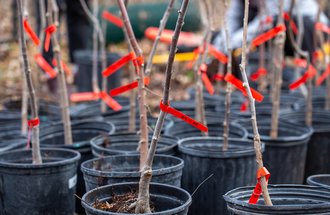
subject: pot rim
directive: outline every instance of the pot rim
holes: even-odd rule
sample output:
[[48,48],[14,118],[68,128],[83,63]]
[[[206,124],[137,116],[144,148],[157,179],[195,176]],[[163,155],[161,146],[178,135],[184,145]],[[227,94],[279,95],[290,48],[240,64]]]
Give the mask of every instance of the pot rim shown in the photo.
[[[100,158],[96,158],[88,160],[82,163],[80,168],[83,173],[86,174],[99,177],[99,176],[118,177],[127,177],[122,175],[126,174],[130,174],[133,177],[140,177],[142,172],[138,171],[105,171],[88,168],[85,166],[88,164],[102,159],[107,160],[107,158],[110,158],[114,159],[120,157],[141,157],[138,155],[134,155],[128,154],[130,155],[122,155],[108,156]],[[161,175],[176,171],[183,168],[184,167],[184,163],[183,159],[176,157],[168,155],[163,155],[157,154],[154,159],[160,159],[165,157],[168,158],[179,161],[177,165],[171,166],[159,169],[152,169],[152,172],[153,176]],[[137,166],[138,168],[138,164],[137,162]]]
[[315,181],[314,179],[319,178],[329,178],[330,180],[330,174],[316,174],[318,175],[313,175],[308,177],[307,180],[307,184],[314,186],[316,186],[324,188],[328,190],[330,190],[330,185],[329,185]]
[[[175,208],[163,211],[161,211],[153,213],[147,213],[144,215],[160,215],[169,214],[167,213],[175,214],[184,210],[191,204],[192,200],[192,198],[190,194],[185,190],[181,188],[171,185],[158,183],[150,182],[150,186],[154,186],[172,189],[177,190],[175,191],[180,192],[185,195],[188,199],[181,205]],[[92,206],[88,204],[85,200],[87,196],[94,192],[111,187],[114,189],[113,187],[119,187],[124,185],[127,186],[133,185],[138,186],[138,183],[134,182],[124,182],[122,183],[116,183],[111,185],[107,185],[96,188],[87,192],[83,195],[81,203],[83,207],[84,207],[86,211],[91,209]],[[93,212],[98,214],[99,215],[118,215],[122,213],[117,213],[104,211],[93,208],[94,210]],[[138,215],[136,214],[130,214],[133,215]]]

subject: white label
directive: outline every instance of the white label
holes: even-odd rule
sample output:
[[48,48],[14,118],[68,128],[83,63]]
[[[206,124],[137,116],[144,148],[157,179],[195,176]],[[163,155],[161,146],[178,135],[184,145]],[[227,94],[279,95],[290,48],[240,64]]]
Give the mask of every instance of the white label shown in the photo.
[[76,185],[77,181],[77,175],[74,175],[73,177],[68,180],[68,184],[70,190],[72,188]]

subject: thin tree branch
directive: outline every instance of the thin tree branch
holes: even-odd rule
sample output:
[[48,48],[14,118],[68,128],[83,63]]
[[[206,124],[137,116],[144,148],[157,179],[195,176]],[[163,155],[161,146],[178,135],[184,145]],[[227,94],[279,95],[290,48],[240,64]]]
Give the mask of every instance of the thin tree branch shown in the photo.
[[[145,165],[143,167],[139,184],[139,192],[136,209],[135,210],[136,213],[146,213],[150,212],[149,200],[150,200],[149,190],[149,186],[152,175],[152,165],[157,145],[158,140],[162,129],[166,113],[161,110],[155,127],[155,128]],[[171,45],[170,50],[168,61],[166,68],[165,76],[165,81],[162,101],[165,105],[169,104],[169,94],[171,82],[172,72],[174,59],[177,48],[178,39],[183,25],[185,16],[189,2],[189,0],[183,0],[177,21]]]
[[[246,67],[247,35],[248,16],[249,10],[249,0],[245,0],[244,18],[243,23],[244,23],[243,28],[243,35],[242,52],[242,56],[240,68],[242,77],[244,82],[243,85],[245,88],[250,102],[252,126],[254,135],[254,145],[256,156],[256,160],[258,165],[258,169],[263,168],[263,162],[262,158],[261,145],[260,136],[258,131],[257,120],[255,105],[255,101],[252,95],[249,84],[247,76],[245,69]],[[265,201],[265,204],[269,206],[273,204],[272,203],[268,192],[267,183],[265,177],[262,177],[261,179],[262,195]]]
[[[16,0],[17,4],[18,19],[19,23],[18,25],[19,31],[19,38],[21,50],[21,53],[23,61],[23,68],[25,76],[25,80],[26,80],[30,98],[31,112],[32,118],[34,119],[38,118],[38,108],[36,99],[35,92],[32,81],[31,72],[31,71],[28,60],[26,42],[23,27],[23,22],[22,1],[20,0]],[[41,164],[42,160],[40,151],[39,136],[39,125],[37,126],[32,127],[32,159],[34,164]]]

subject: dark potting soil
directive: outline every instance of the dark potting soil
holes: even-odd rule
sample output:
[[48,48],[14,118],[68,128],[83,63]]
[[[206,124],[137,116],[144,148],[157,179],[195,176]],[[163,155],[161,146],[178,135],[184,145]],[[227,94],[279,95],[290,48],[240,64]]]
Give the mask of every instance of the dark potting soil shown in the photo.
[[[133,190],[132,191],[121,195],[113,195],[111,199],[111,201],[100,202],[98,200],[94,202],[93,206],[94,208],[99,210],[112,212],[119,213],[123,213],[134,214],[135,212],[135,204],[137,200],[138,194],[139,193]],[[150,207],[152,212],[154,212],[154,205],[151,201],[150,203]]]

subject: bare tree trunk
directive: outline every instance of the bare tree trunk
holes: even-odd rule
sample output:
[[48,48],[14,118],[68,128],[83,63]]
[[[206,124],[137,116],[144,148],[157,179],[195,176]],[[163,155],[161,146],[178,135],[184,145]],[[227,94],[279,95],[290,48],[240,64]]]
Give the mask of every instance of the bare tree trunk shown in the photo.
[[[228,150],[228,146],[229,146],[228,142],[229,134],[230,116],[231,108],[231,98],[232,88],[231,84],[227,82],[226,87],[225,111],[225,116],[223,124],[224,128],[223,137],[223,146],[222,150],[224,151]],[[222,18],[223,20],[223,26],[225,30],[226,39],[226,43],[228,55],[227,70],[227,74],[232,74],[232,49],[230,41],[230,35],[227,24],[226,13],[228,9],[228,0],[225,0],[224,6],[225,10],[224,10]]]
[[[138,76],[138,93],[140,116],[140,140],[139,144],[140,156],[140,167],[142,167],[147,159],[148,145],[148,127],[147,122],[146,99],[146,93],[144,89],[144,66],[140,63],[136,62],[135,69]],[[117,0],[119,8],[121,12],[123,21],[127,34],[129,40],[127,41],[133,49],[137,61],[143,57],[142,51],[135,37],[128,15],[125,5],[123,0]]]
[[[80,3],[84,11],[88,17],[92,22],[95,30],[97,32],[98,38],[100,44],[101,58],[101,66],[102,72],[106,67],[106,46],[104,36],[99,22],[97,18],[90,12],[86,3],[84,0],[80,0]],[[107,79],[108,78],[104,77],[102,79],[102,90],[103,92],[107,92]],[[106,106],[105,102],[101,102],[101,112],[105,112],[106,110]]]
[[161,35],[166,26],[167,22],[173,7],[175,0],[170,0],[167,8],[160,22],[160,24],[158,32],[156,38],[154,42],[150,53],[148,59],[145,72],[146,72],[146,76],[149,76],[151,72],[152,66],[153,65],[152,62],[154,55],[155,55],[158,44],[161,37]]
[[[249,4],[249,0],[245,0],[244,18],[243,33],[242,55],[242,58],[240,68],[242,77],[244,82],[243,85],[245,88],[250,102],[251,112],[251,117],[254,136],[254,145],[256,156],[256,160],[258,165],[258,169],[264,168],[263,164],[261,148],[261,144],[259,132],[258,133],[257,119],[255,107],[255,101],[252,95],[249,84],[246,72],[245,70],[246,66],[246,59],[247,41],[246,43],[247,37],[247,26],[248,22]],[[272,204],[268,191],[267,183],[265,177],[261,177],[260,181],[262,189],[262,195],[264,199],[265,203],[265,205],[271,206]]]
[[[71,123],[69,106],[68,95],[67,91],[65,74],[64,74],[62,62],[60,45],[58,39],[58,34],[54,33],[51,38],[52,43],[53,45],[53,49],[56,61],[57,61],[58,79],[60,99],[62,116],[62,119],[64,127],[64,133],[65,145],[71,145],[72,143],[72,136]],[[48,24],[50,25],[54,23],[57,29],[59,29],[58,10],[57,4],[56,0],[48,0],[48,12],[47,10],[48,18]],[[53,14],[55,20],[53,21]]]
[[[152,176],[152,165],[157,145],[158,140],[161,132],[166,113],[160,110],[160,114],[157,121],[154,132],[150,147],[148,153],[147,161],[143,167],[139,184],[139,193],[137,203],[135,210],[135,213],[151,213],[150,207],[150,203],[149,186]],[[164,105],[169,105],[169,92],[170,88],[173,65],[175,54],[176,52],[178,39],[183,25],[184,19],[189,2],[189,0],[184,0],[181,7],[179,11],[179,16],[176,25],[170,49],[170,52],[165,74],[166,75],[164,88],[162,101]]]
[[[31,103],[31,114],[33,119],[38,119],[38,108],[34,89],[32,81],[31,72],[31,71],[28,60],[26,42],[24,33],[23,28],[23,21],[22,2],[21,0],[17,0],[18,19],[19,23],[18,25],[19,29],[19,38],[23,63],[24,72]],[[42,160],[40,151],[39,138],[39,125],[37,125],[32,127],[32,159],[34,164],[41,164]]]
[[[93,25],[93,48],[92,73],[92,88],[94,93],[99,93],[100,90],[98,84],[98,30],[94,23]],[[93,16],[96,17],[98,12],[98,0],[93,0]]]
[[[271,138],[277,138],[278,134],[278,123],[280,104],[281,91],[282,81],[283,64],[284,54],[284,49],[285,41],[286,37],[285,32],[281,32],[276,36],[275,41],[275,48],[274,52],[275,56],[273,56],[274,60],[274,64],[275,68],[274,72],[275,79],[274,77],[275,83],[274,87],[273,98],[272,112],[271,129],[270,134]],[[283,11],[283,0],[279,0],[279,13],[277,25],[284,24],[283,15],[282,17]]]

